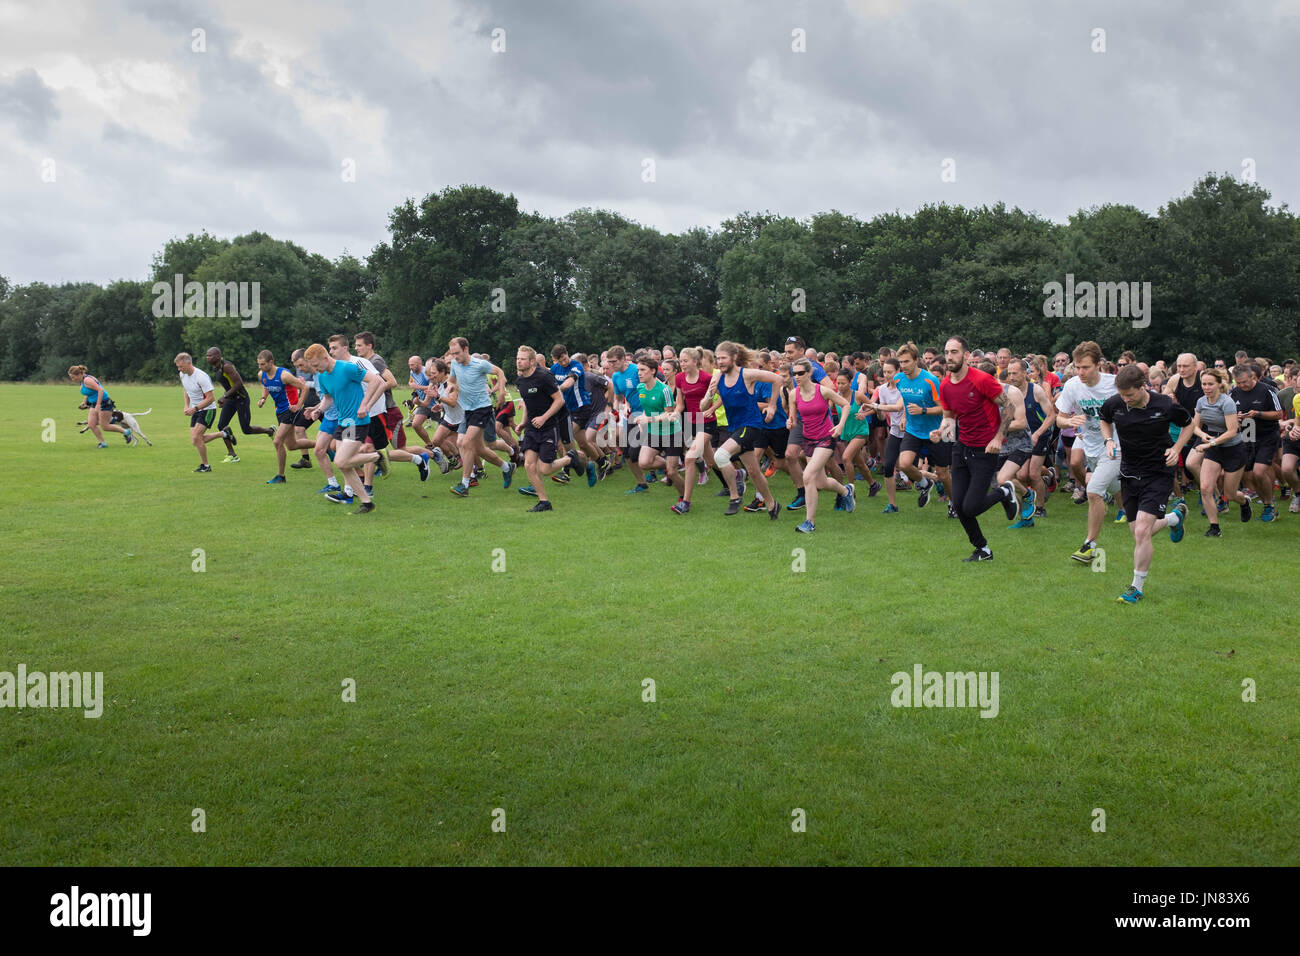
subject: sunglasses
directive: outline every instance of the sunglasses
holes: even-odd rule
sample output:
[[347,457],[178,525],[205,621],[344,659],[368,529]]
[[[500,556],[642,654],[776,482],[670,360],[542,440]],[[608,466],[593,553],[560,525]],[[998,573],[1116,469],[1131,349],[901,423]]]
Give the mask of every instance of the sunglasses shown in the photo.
[[797,376],[803,376],[809,374],[808,370],[799,370],[792,373]]

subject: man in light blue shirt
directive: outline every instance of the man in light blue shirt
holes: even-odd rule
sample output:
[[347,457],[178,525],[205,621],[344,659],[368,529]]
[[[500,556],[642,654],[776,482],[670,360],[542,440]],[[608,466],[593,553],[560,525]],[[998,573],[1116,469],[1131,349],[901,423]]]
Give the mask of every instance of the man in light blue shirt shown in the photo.
[[515,468],[513,463],[498,456],[485,442],[484,433],[489,432],[489,441],[496,443],[496,437],[493,405],[489,392],[488,375],[495,376],[494,390],[500,402],[504,402],[506,398],[504,373],[500,368],[483,359],[471,355],[466,338],[456,337],[449,342],[449,375],[457,384],[459,405],[465,415],[459,426],[457,443],[463,464],[462,480],[449,490],[460,497],[468,497],[471,477],[478,461],[483,459],[502,469],[504,488],[509,488]]

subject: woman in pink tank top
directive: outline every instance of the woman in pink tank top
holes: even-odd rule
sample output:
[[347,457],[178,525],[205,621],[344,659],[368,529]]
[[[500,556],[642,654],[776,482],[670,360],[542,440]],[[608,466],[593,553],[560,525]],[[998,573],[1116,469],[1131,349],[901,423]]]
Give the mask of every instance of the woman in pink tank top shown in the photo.
[[796,530],[802,533],[814,532],[819,489],[830,489],[836,492],[836,510],[852,511],[855,507],[854,484],[842,484],[825,473],[826,465],[833,455],[836,443],[847,419],[843,415],[838,425],[832,424],[830,412],[831,402],[846,409],[850,403],[830,385],[815,383],[812,379],[810,362],[805,358],[794,361],[791,369],[796,385],[794,392],[794,407],[790,409],[788,427],[794,428],[796,413],[802,422],[804,440],[803,448],[808,460],[804,470],[804,492],[806,504],[806,519]]

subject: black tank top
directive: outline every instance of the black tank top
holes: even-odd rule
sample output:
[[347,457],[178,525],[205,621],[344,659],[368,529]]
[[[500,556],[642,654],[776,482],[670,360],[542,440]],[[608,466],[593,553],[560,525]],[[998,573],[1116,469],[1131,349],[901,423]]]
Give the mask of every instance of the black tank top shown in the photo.
[[1187,410],[1189,414],[1194,416],[1197,402],[1203,396],[1203,392],[1198,375],[1193,386],[1187,387],[1180,376],[1176,376],[1175,401]]

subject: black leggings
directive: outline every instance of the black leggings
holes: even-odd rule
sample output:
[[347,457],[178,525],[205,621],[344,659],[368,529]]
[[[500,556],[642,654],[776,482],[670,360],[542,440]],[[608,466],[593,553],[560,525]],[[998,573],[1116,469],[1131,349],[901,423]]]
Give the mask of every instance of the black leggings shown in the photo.
[[951,500],[957,515],[973,546],[977,549],[987,547],[987,542],[977,520],[978,516],[1003,499],[1001,492],[988,490],[995,478],[998,466],[998,457],[978,448],[972,448],[959,443],[954,444],[951,468],[952,488]]
[[225,429],[233,418],[238,415],[241,430],[245,435],[252,434],[251,427],[251,406],[249,398],[246,394],[235,396],[228,393],[225,397],[218,423],[218,430]]
[[885,446],[882,474],[886,479],[895,477],[896,467],[900,453],[902,441],[902,436],[891,435],[887,438]]

